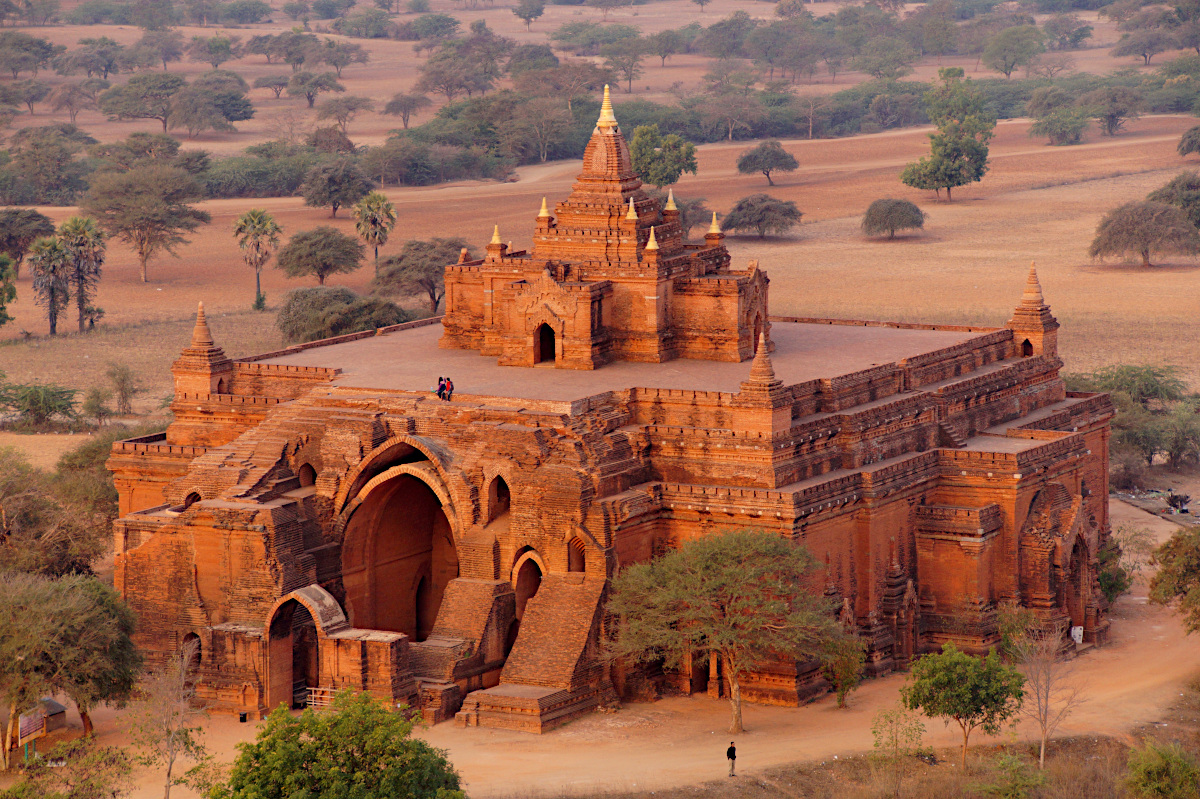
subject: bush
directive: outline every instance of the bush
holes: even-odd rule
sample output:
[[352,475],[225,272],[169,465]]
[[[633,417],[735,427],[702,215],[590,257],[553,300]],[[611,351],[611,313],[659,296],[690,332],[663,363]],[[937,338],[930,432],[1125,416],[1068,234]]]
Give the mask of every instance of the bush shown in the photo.
[[915,204],[907,200],[884,198],[873,202],[864,215],[861,226],[865,235],[874,236],[887,233],[888,239],[894,239],[896,229],[922,229],[927,216]]
[[76,390],[52,384],[0,384],[0,408],[4,408],[17,415],[17,425],[21,427],[36,428],[44,427],[56,419],[66,422],[74,422],[77,416],[75,396]]
[[288,293],[277,315],[276,326],[288,343],[302,343],[377,328],[409,321],[417,316],[393,303],[373,298],[362,297],[351,290],[341,287],[314,287],[294,290]]
[[1127,788],[1137,797],[1148,799],[1197,799],[1200,795],[1200,771],[1193,757],[1176,743],[1164,744],[1149,741],[1143,746],[1135,749],[1130,753],[1126,783]]
[[756,194],[740,199],[733,207],[723,221],[723,227],[732,230],[754,230],[761,239],[769,232],[781,235],[799,223],[802,214],[793,202],[781,200],[765,194]]

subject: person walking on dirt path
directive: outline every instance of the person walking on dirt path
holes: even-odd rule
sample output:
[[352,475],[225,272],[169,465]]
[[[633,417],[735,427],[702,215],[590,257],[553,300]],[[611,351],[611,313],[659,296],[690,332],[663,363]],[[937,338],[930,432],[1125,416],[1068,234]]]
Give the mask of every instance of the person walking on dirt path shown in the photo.
[[726,753],[729,764],[729,777],[734,777],[735,775],[736,748],[733,741],[731,741]]

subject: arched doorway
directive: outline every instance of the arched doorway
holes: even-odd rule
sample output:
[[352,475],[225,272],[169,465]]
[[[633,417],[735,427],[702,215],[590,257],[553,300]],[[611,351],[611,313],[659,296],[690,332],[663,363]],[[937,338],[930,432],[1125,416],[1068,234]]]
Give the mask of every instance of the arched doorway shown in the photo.
[[1022,357],[1031,357],[1034,353],[1034,349],[1033,345],[1029,339],[1025,339],[1021,345],[1022,351]]
[[1071,627],[1081,627],[1085,625],[1087,587],[1089,582],[1086,568],[1087,552],[1082,538],[1075,538],[1063,583],[1060,587],[1060,603],[1070,617]]
[[282,703],[291,708],[306,705],[308,689],[318,687],[320,683],[317,628],[314,619],[307,608],[292,598],[278,607],[269,627],[269,668],[267,705],[272,708]]
[[508,485],[503,477],[497,476],[490,482],[488,490],[488,519],[489,523],[508,513],[511,506],[511,493]]
[[757,354],[758,349],[762,334],[762,316],[756,316],[754,320],[753,329],[752,351]]
[[402,473],[369,488],[367,495],[354,511],[346,525],[342,551],[342,574],[347,612],[354,627],[401,632],[419,642],[427,638],[434,625],[444,592],[449,582],[458,577],[459,565],[450,523],[440,498],[425,481],[411,474]]
[[528,601],[534,597],[540,588],[543,573],[537,559],[529,554],[519,560],[514,572],[514,588],[516,596],[516,620],[522,620]]
[[301,487],[314,486],[316,478],[316,473],[314,467],[310,464],[306,463],[301,465],[297,473],[298,481]]
[[535,330],[534,343],[534,363],[554,363],[556,359],[556,349],[555,332],[549,324],[543,323]]
[[568,545],[568,572],[586,572],[586,551],[583,542],[578,538],[573,538]]

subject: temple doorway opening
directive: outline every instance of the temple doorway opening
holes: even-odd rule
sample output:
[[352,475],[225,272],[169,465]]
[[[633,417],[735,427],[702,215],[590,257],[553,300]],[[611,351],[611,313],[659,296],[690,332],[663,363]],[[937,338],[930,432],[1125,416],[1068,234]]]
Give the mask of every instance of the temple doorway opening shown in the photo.
[[516,620],[522,620],[528,601],[536,595],[541,585],[543,573],[537,559],[531,553],[525,555],[519,560],[514,573],[514,587],[516,598]]
[[446,587],[459,573],[459,562],[449,521],[438,496],[424,481],[409,474],[402,474],[374,487],[347,523],[342,555],[346,610],[354,627],[404,633],[417,642],[425,640],[433,629]]
[[1087,553],[1082,539],[1077,539],[1072,549],[1067,572],[1061,589],[1060,602],[1070,617],[1070,626],[1075,627],[1084,627],[1086,613],[1085,602],[1087,582],[1087,576],[1085,566],[1087,559]]
[[269,625],[269,669],[267,695],[267,704],[271,709],[283,703],[292,708],[306,706],[309,690],[320,686],[319,662],[317,630],[311,614],[306,607],[293,599],[280,605]]
[[546,363],[553,364],[556,358],[555,333],[550,325],[542,323],[535,333],[535,347],[534,360],[535,364]]

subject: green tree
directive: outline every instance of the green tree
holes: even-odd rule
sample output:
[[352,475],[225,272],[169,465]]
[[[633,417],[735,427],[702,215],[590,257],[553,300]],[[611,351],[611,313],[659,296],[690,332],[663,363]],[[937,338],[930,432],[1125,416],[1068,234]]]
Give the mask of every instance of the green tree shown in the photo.
[[273,91],[275,98],[279,99],[290,83],[290,77],[286,75],[274,75],[257,78],[253,84],[253,88],[265,88]]
[[133,397],[142,391],[137,382],[136,373],[126,364],[111,362],[105,374],[113,386],[113,390],[117,401],[117,414],[128,415],[133,413],[132,403]]
[[13,98],[24,104],[27,108],[31,117],[35,113],[34,106],[46,98],[51,92],[51,85],[35,79],[25,79],[14,84],[10,87]]
[[608,610],[620,621],[612,648],[615,655],[637,662],[662,661],[667,668],[676,668],[693,657],[717,657],[730,684],[731,732],[742,733],[741,678],[753,665],[771,657],[798,661],[816,657],[843,634],[825,598],[806,589],[819,566],[805,548],[775,534],[744,531],[705,536],[687,541],[677,549],[651,561],[626,567],[616,577]]
[[733,141],[734,132],[739,129],[752,130],[754,125],[766,117],[766,112],[761,101],[755,96],[720,95],[709,98],[696,107],[703,126],[709,130],[724,129],[728,140]]
[[117,237],[134,248],[140,262],[142,282],[148,282],[147,261],[162,251],[175,256],[175,247],[188,242],[184,235],[211,221],[209,214],[188,204],[202,195],[200,187],[191,175],[179,167],[153,163],[120,173],[115,172],[99,173],[94,176],[91,187],[81,206],[82,212],[96,218],[109,237]]
[[1144,104],[1144,97],[1138,90],[1124,86],[1118,85],[1097,89],[1080,97],[1078,103],[1080,107],[1088,110],[1091,116],[1099,121],[1104,135],[1115,136],[1128,120],[1137,119]]
[[894,796],[900,797],[906,761],[916,755],[920,749],[925,728],[917,715],[906,708],[902,702],[895,707],[882,709],[876,713],[872,720],[872,730],[875,754],[890,767],[895,781]]
[[0,792],[1,799],[105,799],[123,796],[132,786],[133,758],[120,748],[99,746],[94,737],[88,736],[57,744],[46,753],[25,765],[25,779],[6,791]]
[[381,191],[371,191],[360,199],[353,208],[356,230],[360,238],[374,249],[374,270],[377,277],[379,273],[378,251],[388,240],[390,233],[396,224],[397,218],[395,207]]
[[164,132],[168,130],[168,121],[172,108],[172,99],[187,83],[180,75],[165,74],[141,74],[133,76],[125,85],[112,88],[100,95],[98,101],[101,111],[113,119],[119,120],[132,119],[155,119],[160,121]]
[[13,260],[8,255],[0,253],[0,327],[14,319],[8,312],[8,304],[16,300],[17,294],[15,283],[16,279]]
[[152,53],[157,60],[162,63],[162,69],[166,70],[170,62],[176,62],[181,60],[185,51],[185,41],[182,34],[174,30],[147,30],[134,48],[144,49]]
[[1143,58],[1143,65],[1148,66],[1153,56],[1169,50],[1176,49],[1179,45],[1177,38],[1169,31],[1158,28],[1144,28],[1125,33],[1110,52],[1115,57],[1124,57],[1135,56]]
[[1098,225],[1095,237],[1089,249],[1089,255],[1093,258],[1139,254],[1144,268],[1152,266],[1150,259],[1152,253],[1193,254],[1200,251],[1200,236],[1184,211],[1177,207],[1163,203],[1146,201],[1127,203],[1108,212]]
[[209,63],[214,70],[219,68],[222,63],[242,57],[242,48],[239,37],[231,37],[221,34],[210,37],[194,36],[187,48],[187,53],[192,60]]
[[1176,532],[1154,552],[1151,563],[1158,567],[1150,582],[1149,598],[1152,602],[1162,605],[1172,605],[1181,616],[1188,634],[1200,631],[1200,526],[1194,526]]
[[[370,60],[369,52],[360,44],[347,42],[343,42],[327,39],[321,53],[321,57],[324,63],[334,68],[336,75],[340,79],[344,68],[354,63],[365,64]],[[382,36],[370,36],[366,38],[382,38]],[[350,31],[346,31],[349,36]]]
[[364,111],[370,111],[374,109],[374,102],[367,97],[349,95],[347,96],[327,99],[321,102],[317,109],[317,116],[319,120],[333,119],[343,134],[347,132],[348,124],[356,117]]
[[543,0],[520,0],[513,8],[513,13],[526,24],[527,31],[531,29],[532,22],[542,16],[545,10],[545,4]]
[[94,96],[77,83],[64,83],[54,89],[49,98],[52,110],[57,112],[67,110],[71,124],[75,124],[79,112],[83,110],[97,108]]
[[[372,283],[372,293],[388,296],[411,296],[424,294],[428,301],[431,315],[436,315],[445,291],[444,282],[444,272],[447,265],[457,262],[467,242],[460,238],[434,238],[428,241],[412,240],[406,241],[399,254],[385,259]],[[468,259],[472,258],[468,250]]]
[[886,36],[878,36],[866,42],[859,53],[853,60],[854,68],[876,78],[884,80],[896,80],[910,73],[913,65],[919,58],[919,53],[902,40]]
[[781,171],[789,172],[797,170],[799,165],[796,159],[784,149],[779,141],[773,140],[768,140],[741,153],[737,162],[737,168],[740,174],[753,174],[760,171],[767,179],[769,185],[774,185],[771,175],[772,172]]
[[315,165],[307,173],[301,191],[306,205],[313,207],[331,207],[331,217],[336,217],[337,210],[343,205],[353,204],[373,189],[372,185],[355,160],[349,157],[343,156],[326,160]]
[[1045,51],[1043,31],[1034,25],[1019,25],[1003,29],[988,41],[983,52],[983,62],[989,67],[1003,74],[1007,80],[1017,68],[1024,66]]
[[935,191],[939,196],[942,189],[946,189],[948,202],[952,197],[953,188],[981,180],[988,168],[988,143],[994,131],[995,119],[986,109],[984,97],[969,80],[964,80],[962,68],[945,68],[938,70],[942,85],[936,85],[924,95],[923,102],[931,119],[938,128],[938,132],[931,135],[931,155],[905,167],[900,177],[902,182],[915,188]]
[[886,233],[889,240],[894,239],[896,230],[909,229],[913,230],[922,229],[927,216],[915,204],[907,200],[888,198],[873,201],[864,215],[861,225],[864,235],[875,236]]
[[802,216],[794,202],[781,200],[765,194],[755,194],[738,200],[723,221],[723,228],[730,230],[755,230],[761,239],[769,232],[780,236],[799,223]]
[[295,718],[284,707],[274,709],[253,743],[243,745],[227,782],[210,793],[210,799],[254,799],[279,796],[366,797],[381,796],[420,799],[465,799],[459,780],[445,753],[412,736],[415,723],[411,714],[385,707],[366,693],[338,692],[330,709],[319,714],[310,709]]
[[961,652],[951,643],[946,643],[940,653],[928,654],[913,662],[908,680],[901,690],[902,700],[907,708],[921,711],[930,718],[943,718],[947,724],[954,721],[962,730],[961,765],[965,768],[970,734],[976,727],[991,735],[998,734],[1002,726],[1018,712],[1022,704],[1024,678],[1015,668],[1005,665],[994,651],[981,658]]
[[660,66],[665,67],[665,63],[668,58],[683,51],[686,47],[683,39],[677,31],[667,29],[646,37],[645,41],[648,52],[660,58]]
[[831,640],[820,655],[823,676],[828,680],[834,690],[839,708],[845,708],[847,695],[860,684],[866,661],[866,651],[863,642],[856,636],[843,636]]
[[7,30],[0,33],[0,70],[6,70],[11,73],[14,81],[18,79],[21,71],[28,71],[36,75],[40,69],[49,66],[52,59],[64,49],[60,46],[52,45],[49,41],[18,30]]
[[68,272],[67,279],[75,298],[78,314],[78,332],[84,332],[93,311],[92,305],[101,276],[106,254],[105,235],[92,217],[72,216],[63,222],[58,231],[59,242],[66,248],[68,260]]
[[254,208],[247,211],[237,218],[233,227],[233,233],[238,242],[244,262],[255,270],[256,286],[254,308],[263,308],[265,299],[261,289],[261,270],[270,259],[279,245],[279,239],[283,229],[267,210]]
[[1051,110],[1037,117],[1029,129],[1029,136],[1046,136],[1051,145],[1059,146],[1079,144],[1083,134],[1090,122],[1090,114],[1084,109],[1069,107],[1064,107]]
[[8,255],[12,260],[14,278],[20,277],[20,269],[29,248],[36,239],[55,234],[55,226],[48,217],[34,209],[9,208],[0,210],[0,252]]
[[1193,171],[1187,171],[1181,173],[1166,184],[1147,195],[1149,201],[1165,203],[1178,207],[1184,211],[1194,226],[1200,229],[1200,173]]
[[69,278],[70,268],[70,255],[58,238],[46,237],[35,241],[30,248],[29,261],[33,278],[32,285],[37,304],[45,309],[49,325],[49,335],[56,335],[58,317],[68,304],[70,288]]
[[1144,408],[1183,400],[1187,393],[1187,385],[1179,376],[1178,368],[1173,367],[1125,364],[1104,367],[1087,376],[1088,384],[1096,390],[1124,394]]
[[361,267],[365,247],[355,239],[327,226],[320,226],[315,228],[295,234],[279,252],[276,259],[276,266],[291,278],[315,276],[322,287],[329,275],[355,271]]
[[321,286],[291,290],[286,296],[277,314],[275,325],[287,344],[307,342],[403,323],[412,319],[414,315],[391,302],[376,298],[362,297],[347,288]]
[[636,127],[630,146],[630,154],[633,169],[643,181],[659,188],[676,183],[685,171],[695,175],[698,169],[695,153],[695,145],[675,134],[661,135],[657,124]]
[[1186,131],[1181,137],[1177,149],[1180,155],[1186,157],[1189,153],[1200,152],[1200,126],[1195,126]]
[[400,117],[404,129],[408,129],[411,115],[433,104],[424,94],[414,92],[410,93],[401,92],[394,95],[383,108],[383,113]]
[[303,71],[294,73],[287,87],[288,95],[305,97],[309,108],[313,108],[317,97],[322,93],[335,92],[345,92],[345,87],[338,82],[336,74],[332,72],[317,73]]
[[642,63],[647,51],[645,42],[639,38],[626,38],[614,43],[606,45],[601,49],[601,54],[604,58],[606,67],[625,78],[627,82],[627,93],[632,93],[632,81],[643,74]]

